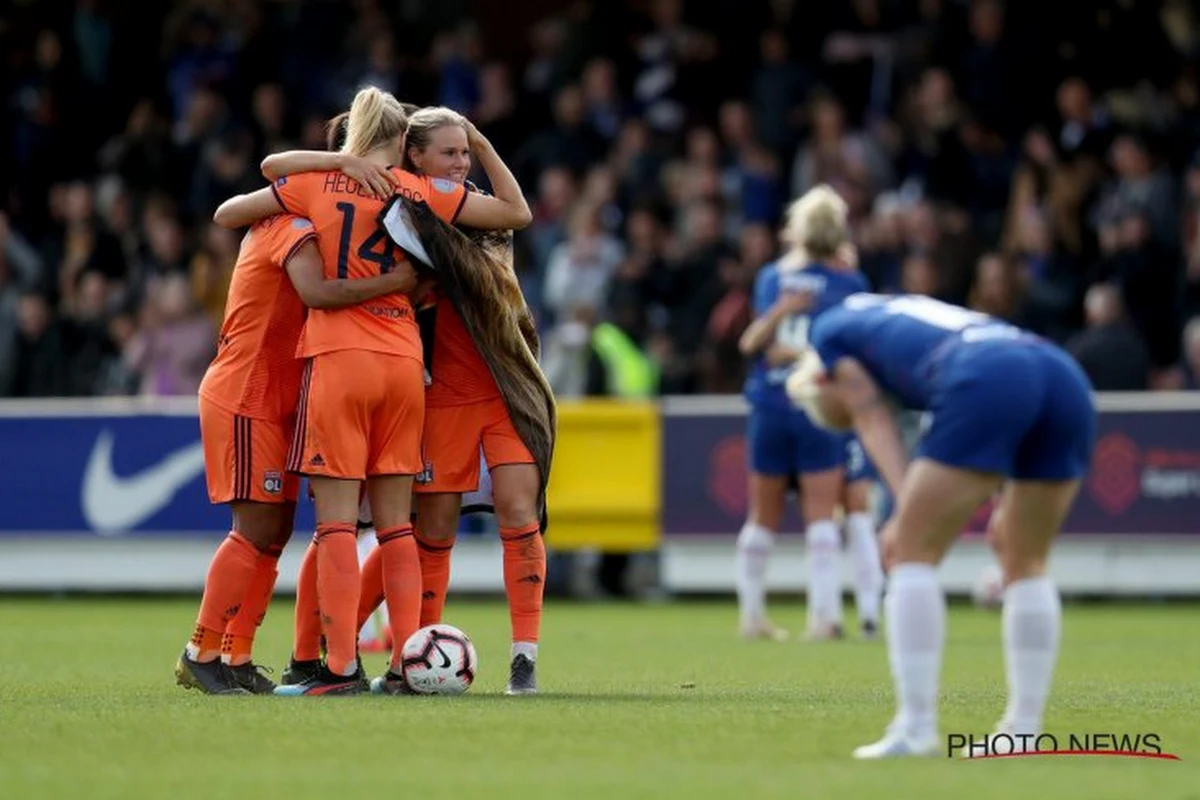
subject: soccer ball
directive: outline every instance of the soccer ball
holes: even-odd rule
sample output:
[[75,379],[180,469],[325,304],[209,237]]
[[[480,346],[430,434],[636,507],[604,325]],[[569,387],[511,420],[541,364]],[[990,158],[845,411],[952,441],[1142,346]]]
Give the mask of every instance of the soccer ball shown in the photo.
[[985,567],[977,579],[973,588],[972,597],[975,604],[980,607],[994,609],[998,608],[1002,605],[1004,592],[1003,577],[1001,568],[993,562]]
[[417,694],[457,695],[466,692],[476,676],[478,662],[475,647],[467,635],[456,627],[445,624],[435,624],[419,629],[406,641],[402,650],[401,672],[409,688]]

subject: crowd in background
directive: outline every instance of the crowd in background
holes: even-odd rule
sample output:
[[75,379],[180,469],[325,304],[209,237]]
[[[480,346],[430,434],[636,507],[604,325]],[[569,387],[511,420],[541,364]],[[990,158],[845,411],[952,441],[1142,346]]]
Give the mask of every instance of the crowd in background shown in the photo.
[[739,392],[745,369],[736,342],[750,319],[754,273],[778,252],[777,230],[787,202],[820,182],[833,186],[849,202],[860,265],[877,291],[925,293],[998,315],[1060,341],[1084,364],[1099,390],[1200,388],[1200,20],[1186,0],[1059,0],[1052,4],[967,0],[695,0],[573,0],[521,30],[521,41],[477,22],[480,2],[221,0],[194,2],[78,1],[13,3],[0,21],[0,94],[5,104],[0,140],[0,396],[192,395],[213,353],[240,236],[211,224],[212,210],[227,196],[264,185],[257,168],[263,155],[288,148],[324,149],[324,120],[346,107],[357,88],[372,83],[411,103],[448,105],[470,116],[514,169],[534,207],[535,221],[516,238],[516,268],[543,335],[547,371],[561,397],[619,391],[594,364],[591,333],[600,322],[618,328],[655,368],[654,390],[662,394]]

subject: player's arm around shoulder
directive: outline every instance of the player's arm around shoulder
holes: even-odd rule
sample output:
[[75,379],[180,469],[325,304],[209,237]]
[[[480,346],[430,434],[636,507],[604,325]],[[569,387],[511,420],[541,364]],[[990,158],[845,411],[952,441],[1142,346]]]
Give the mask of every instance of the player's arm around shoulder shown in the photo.
[[[781,322],[791,315],[803,313],[811,308],[813,299],[810,294],[803,292],[779,293],[777,274],[764,270],[755,281],[755,304],[757,315],[738,340],[739,351],[746,357],[751,357],[763,352],[771,343]],[[781,364],[791,363],[800,354],[789,350],[775,352],[773,360]]]
[[477,161],[483,168],[492,185],[494,196],[467,191],[455,219],[462,224],[482,229],[505,230],[522,230],[532,222],[532,213],[515,177],[487,139],[469,120],[467,126],[468,142]]
[[219,226],[230,229],[246,227],[262,219],[285,211],[274,187],[267,187],[247,194],[238,195],[223,202],[214,213],[213,220]]
[[417,279],[411,264],[406,260],[399,262],[392,271],[377,276],[355,279],[326,279],[324,272],[324,265],[314,239],[310,239],[291,253],[284,264],[288,275],[303,303],[310,308],[321,309],[335,309],[355,305],[389,294],[411,292],[417,286]]
[[341,172],[367,190],[378,199],[386,200],[399,185],[399,179],[386,167],[376,164],[365,158],[341,152],[311,151],[286,151],[266,156],[260,166],[263,176],[273,183],[284,177],[309,172]]

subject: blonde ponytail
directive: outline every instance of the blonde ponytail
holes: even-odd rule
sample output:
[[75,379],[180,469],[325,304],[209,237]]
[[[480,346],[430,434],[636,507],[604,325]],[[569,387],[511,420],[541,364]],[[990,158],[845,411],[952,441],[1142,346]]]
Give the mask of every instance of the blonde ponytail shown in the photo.
[[819,261],[829,259],[836,255],[839,248],[850,240],[847,203],[830,186],[822,184],[813,188],[789,206],[781,238],[790,251],[785,258],[790,261],[813,259]]
[[400,137],[405,131],[408,120],[403,105],[394,96],[375,87],[366,87],[357,93],[348,112],[339,115],[330,122],[329,139],[332,145],[344,128],[344,139],[340,151],[351,155],[364,156]]

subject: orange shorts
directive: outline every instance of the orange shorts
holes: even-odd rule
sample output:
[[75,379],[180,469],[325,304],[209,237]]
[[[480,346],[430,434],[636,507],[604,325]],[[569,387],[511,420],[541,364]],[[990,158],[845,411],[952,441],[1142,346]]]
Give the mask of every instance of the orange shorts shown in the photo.
[[478,490],[480,476],[480,456],[481,450],[490,470],[500,465],[536,463],[534,458],[519,436],[510,418],[504,400],[499,397],[482,402],[456,406],[429,408],[426,413],[423,444],[424,469],[413,487],[416,493],[464,493]]
[[296,432],[288,464],[290,470],[303,475],[359,480],[378,475],[415,475],[421,471],[420,447],[424,415],[424,369],[419,359],[362,350],[344,350],[321,354],[311,358],[305,372],[297,418]]
[[219,504],[240,501],[276,504],[297,501],[300,480],[286,471],[289,447],[293,434],[293,422],[278,423],[274,421],[244,417],[224,408],[201,396],[199,400],[199,416],[208,491],[211,502]]

